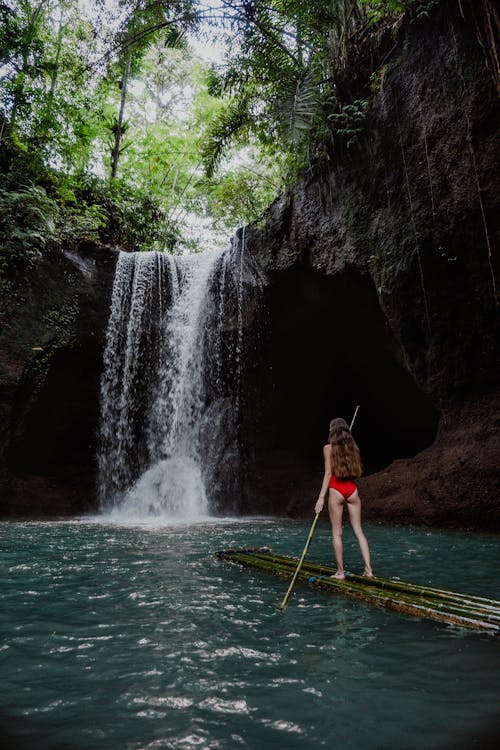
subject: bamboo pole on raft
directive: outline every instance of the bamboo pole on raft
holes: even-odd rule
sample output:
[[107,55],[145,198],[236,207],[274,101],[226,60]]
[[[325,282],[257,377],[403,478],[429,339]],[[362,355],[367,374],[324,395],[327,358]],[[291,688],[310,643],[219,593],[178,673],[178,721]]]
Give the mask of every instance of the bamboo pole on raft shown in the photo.
[[[308,537],[296,570],[285,595],[279,606],[279,610],[284,610],[286,607],[290,598],[304,560],[307,554],[320,515],[320,511],[316,514],[310,529]],[[359,405],[357,405],[349,428],[351,431],[353,426],[359,409]]]

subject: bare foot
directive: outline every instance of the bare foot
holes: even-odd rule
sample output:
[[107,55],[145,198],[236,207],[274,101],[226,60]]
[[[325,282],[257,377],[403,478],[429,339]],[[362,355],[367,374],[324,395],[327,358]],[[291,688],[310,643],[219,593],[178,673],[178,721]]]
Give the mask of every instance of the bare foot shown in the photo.
[[365,568],[364,573],[363,571],[363,576],[371,578],[374,577],[373,571],[370,569]]
[[338,571],[333,575],[330,577],[339,580],[343,580],[345,579],[345,575],[343,571]]

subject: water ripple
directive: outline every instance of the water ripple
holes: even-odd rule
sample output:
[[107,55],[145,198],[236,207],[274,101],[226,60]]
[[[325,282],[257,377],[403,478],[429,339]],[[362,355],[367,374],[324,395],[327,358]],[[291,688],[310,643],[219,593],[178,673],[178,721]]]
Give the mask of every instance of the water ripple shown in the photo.
[[[214,560],[211,554],[217,548],[269,543],[279,551],[299,551],[307,531],[305,523],[261,521],[155,528],[107,526],[95,522],[2,524],[3,563],[0,596],[0,624],[4,638],[0,648],[2,715],[9,737],[22,729],[23,738],[41,750],[69,747],[76,750],[98,747],[115,750],[161,747],[177,750],[192,748],[317,750],[336,746],[348,750],[422,750],[422,719],[425,715],[425,750],[447,750],[457,738],[472,737],[476,746],[495,723],[499,683],[495,667],[496,645],[489,637],[368,607],[299,586],[285,614],[276,611],[286,582]],[[373,527],[368,530],[379,572],[426,582],[494,595],[491,589],[499,563],[496,537]],[[328,535],[321,529],[312,557],[331,559]],[[357,560],[354,540],[346,539],[346,557]],[[464,567],[464,559],[478,564]],[[463,578],[458,587],[457,570]]]

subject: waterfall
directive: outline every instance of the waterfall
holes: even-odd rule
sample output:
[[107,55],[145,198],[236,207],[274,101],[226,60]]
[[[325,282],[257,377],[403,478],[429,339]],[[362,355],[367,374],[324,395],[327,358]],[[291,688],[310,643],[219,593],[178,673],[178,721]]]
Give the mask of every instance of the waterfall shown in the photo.
[[101,410],[99,468],[99,489],[101,510],[123,519],[153,517],[184,519],[204,518],[214,511],[225,491],[236,492],[239,467],[239,442],[238,431],[242,365],[245,274],[253,287],[260,290],[260,280],[249,266],[243,265],[244,238],[243,234],[226,252],[214,251],[182,256],[154,252],[120,253],[115,273],[101,382]]

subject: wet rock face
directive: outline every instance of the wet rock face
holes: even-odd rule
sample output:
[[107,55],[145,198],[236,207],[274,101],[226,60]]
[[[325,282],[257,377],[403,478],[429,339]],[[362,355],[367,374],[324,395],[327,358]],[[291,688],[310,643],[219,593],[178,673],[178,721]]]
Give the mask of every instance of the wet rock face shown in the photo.
[[10,280],[9,307],[2,309],[0,388],[0,405],[3,427],[0,437],[0,514],[50,515],[75,513],[90,509],[95,503],[96,443],[99,403],[99,382],[116,253],[91,245],[72,251],[53,250],[38,261],[37,266],[24,276]]

